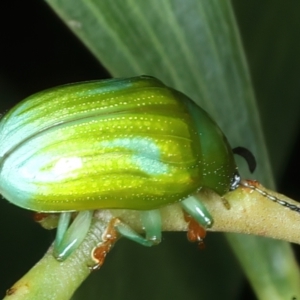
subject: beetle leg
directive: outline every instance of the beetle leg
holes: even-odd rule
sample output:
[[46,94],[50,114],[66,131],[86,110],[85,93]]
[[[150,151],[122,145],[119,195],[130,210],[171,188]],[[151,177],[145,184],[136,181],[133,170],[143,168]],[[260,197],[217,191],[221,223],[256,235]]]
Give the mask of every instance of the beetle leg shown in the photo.
[[40,213],[36,212],[33,216],[35,222],[39,223],[43,228],[50,230],[58,227],[58,221],[61,214],[62,213]]
[[61,219],[59,221],[57,236],[54,247],[54,251],[53,255],[57,260],[62,261],[64,260],[79,246],[86,236],[91,224],[93,213],[93,211],[80,211],[76,217],[69,228],[67,228],[68,224],[67,220],[72,213],[62,213]]
[[205,246],[203,240],[206,235],[206,228],[211,227],[213,223],[213,219],[209,212],[208,212],[206,208],[197,197],[196,195],[192,195],[186,199],[181,202],[181,205],[184,211],[184,217],[188,224],[188,229],[187,236],[189,241],[193,242],[197,242],[200,249],[203,249]]
[[142,223],[146,233],[146,237],[141,236],[130,227],[126,224],[122,222],[117,223],[115,226],[116,230],[123,236],[140,244],[144,246],[148,246],[149,247],[155,245],[159,243],[161,239],[161,218],[159,210],[153,210],[149,211],[141,211],[142,217]]
[[141,212],[141,216],[142,224],[144,228],[146,235],[146,239],[153,242],[153,245],[158,244],[160,243],[161,239],[161,216],[160,212],[157,208],[156,210],[144,211]]
[[71,212],[65,212],[60,214],[57,228],[55,241],[54,244],[54,251],[58,248],[62,241],[65,235],[70,223],[71,219]]
[[100,269],[100,268],[103,264],[106,257],[106,256],[113,246],[118,239],[119,238],[119,234],[116,229],[115,225],[121,222],[118,218],[113,218],[109,223],[106,231],[102,236],[102,240],[97,246],[93,248],[91,255],[92,260],[96,263],[93,265],[89,266],[90,271],[94,271]]
[[45,213],[35,212],[34,211],[33,216],[34,221],[39,223],[43,221],[44,219],[48,218],[50,214],[49,213]]
[[184,218],[185,220],[188,224],[188,228],[187,237],[190,242],[197,242],[200,249],[201,249],[205,248],[204,239],[206,235],[206,231],[204,227],[197,222],[197,221],[184,211]]
[[185,211],[190,215],[201,225],[205,228],[207,228],[211,227],[213,223],[213,219],[212,217],[206,208],[201,202],[195,195],[192,195],[187,198],[181,202],[181,205],[184,210]]

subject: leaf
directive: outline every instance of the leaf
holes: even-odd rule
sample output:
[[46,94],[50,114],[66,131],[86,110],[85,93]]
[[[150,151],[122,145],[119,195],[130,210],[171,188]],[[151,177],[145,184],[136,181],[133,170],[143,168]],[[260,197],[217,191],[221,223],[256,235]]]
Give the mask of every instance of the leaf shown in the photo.
[[[251,149],[257,157],[259,167],[255,176],[267,185],[272,187],[272,177],[262,132],[249,76],[231,8],[228,1],[199,1],[189,0],[184,3],[177,1],[147,1],[142,2],[124,1],[81,1],[73,2],[60,0],[48,0],[48,2],[114,76],[128,76],[146,74],[158,77],[166,83],[189,95],[193,99],[202,106],[214,117],[229,138],[232,146],[242,145]],[[279,286],[274,274],[272,260],[266,251],[259,251],[264,246],[257,241],[255,247],[247,250],[254,256],[264,254],[264,260],[269,267],[270,272],[263,275],[269,277],[270,284],[279,290],[278,295],[294,282],[288,273]],[[290,252],[286,257],[286,264],[293,267],[294,262],[293,257]],[[255,273],[255,264],[246,267]],[[284,250],[287,246],[282,243],[277,247]],[[273,248],[273,241],[265,241],[269,246]],[[239,257],[243,260],[249,255],[245,253]],[[263,290],[263,280],[257,289]],[[243,175],[247,173],[241,167]],[[261,277],[260,272],[255,278]]]
[[[300,65],[299,53],[300,43],[299,39],[295,39],[295,34],[300,30],[300,22],[298,15],[300,8],[300,2],[289,2],[285,5],[280,1],[272,1],[272,5],[267,1],[232,1],[237,14],[237,19],[243,40],[253,79],[260,114],[275,178],[281,179],[283,175],[286,162],[288,156],[294,143],[299,125],[300,109],[298,76]],[[280,147],[277,145],[280,140]]]

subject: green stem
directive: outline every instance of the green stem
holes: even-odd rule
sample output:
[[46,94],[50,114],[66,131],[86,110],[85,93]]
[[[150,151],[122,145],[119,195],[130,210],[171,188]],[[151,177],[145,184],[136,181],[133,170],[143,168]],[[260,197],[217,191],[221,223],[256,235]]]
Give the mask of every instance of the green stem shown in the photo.
[[[90,273],[88,266],[93,265],[90,254],[92,250],[100,241],[109,224],[109,220],[114,217],[118,217],[137,231],[142,231],[139,211],[127,210],[100,210],[95,215],[95,220],[86,238],[80,247],[65,261],[60,263],[52,257],[52,246],[44,257],[8,291],[5,300],[32,300],[49,299],[64,300],[69,299],[75,291]],[[202,191],[198,194],[203,203],[212,215],[215,221],[210,231],[232,232],[264,236],[290,241],[300,244],[299,213],[290,210],[275,203],[258,193],[246,188],[241,187],[236,190],[225,195],[231,209],[225,207],[224,202],[219,196],[210,191]],[[184,219],[182,209],[178,203],[161,209],[163,231],[187,231],[187,225]],[[294,282],[289,283],[289,288],[294,296],[300,298],[300,287],[296,263],[295,268],[288,271],[294,274]],[[297,204],[294,200],[268,190],[267,192],[292,204]],[[250,257],[253,264],[257,257]],[[286,272],[278,272],[279,276]],[[273,284],[269,282],[269,286],[277,286]]]
[[59,262],[52,256],[53,246],[51,246],[45,255],[36,265],[8,290],[5,299],[14,300],[22,299],[23,300],[53,300],[51,299],[62,300],[70,299],[75,291],[90,273],[89,266],[93,264],[90,255],[92,249],[98,244],[101,239],[101,237],[107,227],[107,223],[102,221],[96,221],[93,224],[87,237],[77,251],[64,262]]

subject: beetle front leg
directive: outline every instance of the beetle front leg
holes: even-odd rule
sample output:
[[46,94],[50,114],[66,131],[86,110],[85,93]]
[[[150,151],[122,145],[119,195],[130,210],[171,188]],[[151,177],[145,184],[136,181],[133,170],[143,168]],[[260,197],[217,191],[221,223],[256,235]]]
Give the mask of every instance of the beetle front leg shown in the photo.
[[185,211],[190,215],[201,225],[205,228],[209,228],[211,227],[213,223],[213,219],[211,215],[206,208],[201,202],[195,195],[192,195],[187,198],[181,202],[181,205],[184,210]]
[[197,195],[192,195],[186,199],[181,202],[181,205],[184,211],[184,217],[188,224],[188,231],[187,236],[189,241],[194,242],[198,242],[199,247],[202,248],[205,246],[203,240],[206,235],[206,228],[211,227],[213,223],[213,219],[212,217],[206,208],[196,196]]
[[184,210],[184,218],[187,223],[188,223],[188,227],[187,238],[190,242],[194,242],[198,243],[199,248],[202,249],[205,247],[204,240],[204,239],[206,235],[206,229],[202,226],[192,217],[187,213]]
[[141,236],[136,232],[129,226],[121,221],[116,224],[115,225],[116,230],[123,236],[140,244],[144,246],[148,246],[149,247],[160,243],[161,239],[161,219],[160,212],[157,208],[157,210],[143,211],[141,212],[141,216],[142,224],[146,234],[146,237]]

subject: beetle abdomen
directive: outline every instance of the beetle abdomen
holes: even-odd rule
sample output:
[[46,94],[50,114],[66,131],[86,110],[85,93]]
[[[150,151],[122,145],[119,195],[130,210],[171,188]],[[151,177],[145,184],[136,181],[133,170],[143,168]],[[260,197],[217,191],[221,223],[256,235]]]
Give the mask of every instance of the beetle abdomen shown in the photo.
[[191,116],[187,106],[180,98],[177,92],[164,86],[160,81],[150,77],[139,77],[131,79],[113,80],[75,84],[56,88],[31,96],[13,109],[0,122],[0,167],[1,174],[0,191],[3,196],[18,206],[38,211],[61,211],[109,208],[150,209],[181,200],[202,186],[203,182],[201,143],[195,122]]

